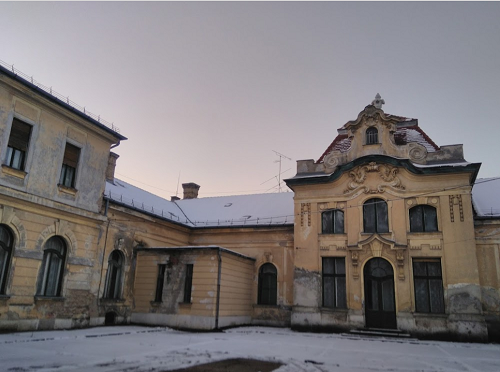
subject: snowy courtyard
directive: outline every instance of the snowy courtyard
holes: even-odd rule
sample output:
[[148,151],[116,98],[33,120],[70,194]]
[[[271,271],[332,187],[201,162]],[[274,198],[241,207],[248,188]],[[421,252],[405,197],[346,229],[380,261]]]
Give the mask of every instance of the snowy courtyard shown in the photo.
[[323,371],[465,371],[500,372],[500,345],[422,341],[411,339],[373,338],[349,335],[300,333],[285,329],[258,327],[246,327],[230,329],[219,333],[188,333],[165,328],[150,328],[135,326],[119,326],[63,331],[30,332],[0,335],[0,371],[167,371],[220,360],[235,358],[250,358],[284,363],[276,372]]

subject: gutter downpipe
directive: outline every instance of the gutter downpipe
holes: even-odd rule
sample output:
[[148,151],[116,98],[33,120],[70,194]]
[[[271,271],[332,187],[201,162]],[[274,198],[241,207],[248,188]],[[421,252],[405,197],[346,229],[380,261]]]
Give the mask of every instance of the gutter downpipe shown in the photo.
[[220,247],[218,249],[218,269],[217,286],[216,307],[215,327],[215,331],[219,329],[219,321],[220,301],[220,296],[221,276],[221,265],[222,261]]

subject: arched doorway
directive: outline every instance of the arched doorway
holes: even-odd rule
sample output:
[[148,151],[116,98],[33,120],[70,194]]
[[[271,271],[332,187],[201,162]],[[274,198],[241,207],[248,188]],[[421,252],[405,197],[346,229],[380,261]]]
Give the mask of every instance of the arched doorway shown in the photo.
[[397,329],[396,318],[394,287],[394,276],[393,269],[390,263],[384,259],[380,258],[373,258],[367,262],[364,268],[365,311],[365,315],[366,327],[371,328],[382,328]]

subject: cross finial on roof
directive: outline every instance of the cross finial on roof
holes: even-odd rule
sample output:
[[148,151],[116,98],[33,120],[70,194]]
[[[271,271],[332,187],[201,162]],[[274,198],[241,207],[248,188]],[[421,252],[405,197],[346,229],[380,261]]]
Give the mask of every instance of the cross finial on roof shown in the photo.
[[380,94],[378,93],[377,93],[374,100],[370,103],[378,109],[382,109],[382,105],[385,104],[385,100],[381,98]]

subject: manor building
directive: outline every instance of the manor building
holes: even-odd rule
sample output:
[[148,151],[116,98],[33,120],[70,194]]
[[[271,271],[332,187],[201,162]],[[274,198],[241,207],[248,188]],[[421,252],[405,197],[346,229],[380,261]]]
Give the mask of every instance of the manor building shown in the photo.
[[291,191],[282,193],[198,198],[199,184],[183,183],[184,197],[166,200],[113,177],[118,155],[110,151],[126,138],[120,132],[11,70],[0,67],[0,331],[18,331],[73,328],[122,323],[161,325],[187,329],[208,330],[247,324],[282,326],[301,330],[346,331],[363,328],[397,330],[417,336],[483,341],[500,339],[500,180],[476,178],[481,164],[466,162],[461,145],[437,146],[420,127],[417,120],[384,113],[380,95],[353,120],[342,126],[330,146],[315,160],[298,161],[296,175],[285,181]]

